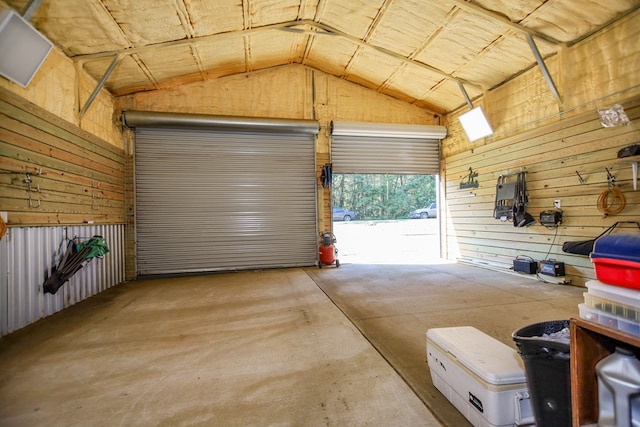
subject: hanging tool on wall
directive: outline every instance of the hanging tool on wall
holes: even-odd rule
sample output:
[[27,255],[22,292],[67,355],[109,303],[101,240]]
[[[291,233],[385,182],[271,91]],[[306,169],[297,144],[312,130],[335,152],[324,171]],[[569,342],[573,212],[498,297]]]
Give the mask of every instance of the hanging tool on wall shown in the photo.
[[323,188],[330,188],[332,183],[332,164],[328,163],[324,165],[323,165],[320,179],[322,184]]
[[519,172],[517,176],[515,195],[513,210],[513,221],[514,227],[527,227],[535,222],[534,218],[526,210],[526,206],[528,202],[528,196],[526,186],[526,172]]
[[[32,208],[40,208],[41,202],[39,195],[36,203],[32,197],[32,193],[40,193],[40,189],[39,184],[34,184],[32,178],[32,173],[27,172],[23,181],[24,184],[26,184],[27,188],[29,207]],[[37,175],[42,175],[42,169],[40,169]]]
[[508,182],[508,178],[512,175],[500,175],[498,178],[496,188],[496,195],[494,205],[494,218],[505,222],[512,219],[513,211],[513,205],[515,197],[515,183],[511,182]]
[[109,250],[103,237],[96,235],[84,242],[76,243],[77,238],[72,239],[68,239],[66,250],[58,265],[53,268],[51,275],[47,277],[43,285],[43,289],[44,293],[48,293],[55,294],[62,285],[67,281],[79,270],[87,264],[94,258],[102,258]]

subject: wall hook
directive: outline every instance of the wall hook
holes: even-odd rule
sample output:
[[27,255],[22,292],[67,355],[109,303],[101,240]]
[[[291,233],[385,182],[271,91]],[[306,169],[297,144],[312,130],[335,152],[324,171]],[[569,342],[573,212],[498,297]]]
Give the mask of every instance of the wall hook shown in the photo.
[[615,180],[616,180],[614,175],[612,175],[608,168],[605,168],[605,169],[607,173],[607,178],[608,184],[610,187],[614,187],[615,185]]
[[101,209],[100,208],[100,201],[101,197],[100,190],[100,182],[92,180],[91,183],[92,190],[91,191],[92,205],[92,209],[97,210]]
[[[40,208],[41,202],[38,196],[37,205],[32,197],[32,193],[40,193],[39,183],[34,188],[33,184],[32,177],[31,173],[26,173],[23,181],[27,186],[28,200],[30,208]],[[42,172],[40,170],[38,174],[39,176]]]

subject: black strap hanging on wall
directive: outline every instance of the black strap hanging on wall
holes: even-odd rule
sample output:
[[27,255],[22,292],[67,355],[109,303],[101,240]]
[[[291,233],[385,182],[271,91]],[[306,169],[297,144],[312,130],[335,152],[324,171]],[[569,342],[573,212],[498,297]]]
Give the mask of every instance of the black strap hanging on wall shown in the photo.
[[528,197],[526,187],[526,172],[519,172],[517,176],[516,188],[513,209],[513,221],[514,227],[527,227],[535,222],[534,218],[530,214],[526,212],[526,206],[528,202]]
[[322,185],[325,188],[330,188],[332,183],[332,166],[329,162],[329,164],[325,164],[322,169],[321,175],[321,179]]

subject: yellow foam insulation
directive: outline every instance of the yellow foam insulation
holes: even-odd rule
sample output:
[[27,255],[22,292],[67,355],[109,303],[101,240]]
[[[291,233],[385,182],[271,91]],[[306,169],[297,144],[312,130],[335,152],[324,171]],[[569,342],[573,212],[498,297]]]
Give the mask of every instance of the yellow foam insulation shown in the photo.
[[[526,2],[506,0],[449,0],[435,1],[413,0],[179,0],[83,0],[81,6],[75,1],[43,0],[29,21],[71,59],[82,64],[83,69],[99,82],[113,59],[118,53],[122,59],[104,86],[115,96],[159,89],[196,81],[202,81],[294,64],[302,64],[384,94],[447,113],[466,105],[461,92],[455,89],[461,81],[471,96],[476,97],[537,66],[535,58],[527,42],[526,34],[532,35],[543,58],[555,58],[563,49],[632,14],[639,8],[638,0],[535,0]],[[26,0],[3,0],[19,12],[27,4]]]

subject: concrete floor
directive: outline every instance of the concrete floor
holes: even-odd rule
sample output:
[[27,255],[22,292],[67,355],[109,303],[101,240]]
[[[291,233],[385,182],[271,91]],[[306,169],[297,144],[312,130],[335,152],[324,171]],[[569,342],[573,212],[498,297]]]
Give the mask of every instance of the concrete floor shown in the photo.
[[538,322],[577,316],[577,305],[582,299],[582,288],[541,283],[530,279],[459,264],[405,265],[358,265],[346,263],[339,267],[276,270],[137,281],[122,284],[46,319],[0,339],[0,426],[64,425],[69,426],[195,425],[254,426],[462,426],[469,425],[431,384],[426,361],[426,329],[434,327],[472,325],[512,346],[511,333],[519,327]]
[[471,426],[432,384],[426,359],[426,331],[431,328],[454,326],[473,326],[515,349],[512,333],[524,326],[540,322],[578,317],[578,304],[584,300],[583,295],[587,288],[543,283],[526,276],[505,273],[463,264],[446,263],[425,265],[343,265],[339,268],[307,269],[308,273],[372,344],[388,361],[444,426]]

